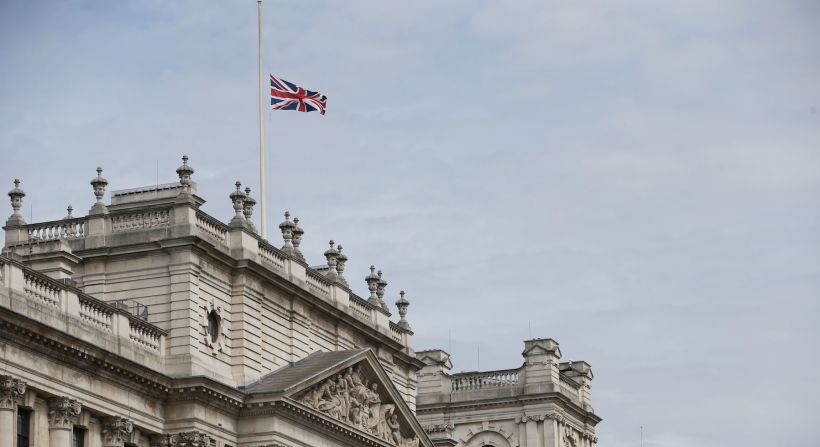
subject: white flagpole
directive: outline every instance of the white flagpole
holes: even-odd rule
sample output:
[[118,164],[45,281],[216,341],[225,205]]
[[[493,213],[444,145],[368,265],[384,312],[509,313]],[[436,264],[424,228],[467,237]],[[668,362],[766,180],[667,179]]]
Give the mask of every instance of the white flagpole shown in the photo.
[[264,146],[263,109],[264,105],[263,94],[262,49],[262,0],[257,0],[258,4],[258,73],[259,79],[258,83],[259,91],[259,131],[260,153],[260,187],[261,217],[261,237],[266,240],[267,227],[266,222],[267,218],[266,211],[265,163]]

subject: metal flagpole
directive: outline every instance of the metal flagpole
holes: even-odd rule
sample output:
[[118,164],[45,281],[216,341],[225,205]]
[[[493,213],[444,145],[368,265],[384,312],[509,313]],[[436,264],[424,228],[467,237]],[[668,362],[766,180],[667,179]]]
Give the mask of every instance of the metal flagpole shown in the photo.
[[261,235],[263,239],[266,239],[267,228],[266,223],[267,218],[266,211],[265,163],[264,146],[263,109],[264,105],[263,96],[262,50],[262,0],[257,0],[258,4],[258,73],[259,79],[258,83],[259,91],[259,132],[260,154],[260,191],[261,213]]

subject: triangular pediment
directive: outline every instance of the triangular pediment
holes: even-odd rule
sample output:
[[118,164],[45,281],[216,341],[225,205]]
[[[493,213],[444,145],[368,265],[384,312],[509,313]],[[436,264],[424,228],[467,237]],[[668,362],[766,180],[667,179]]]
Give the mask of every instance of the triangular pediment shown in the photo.
[[388,445],[403,447],[432,446],[431,442],[384,369],[370,349],[343,351],[318,352],[263,377],[243,390],[250,395],[252,401],[283,400],[321,415],[349,429],[355,429]]

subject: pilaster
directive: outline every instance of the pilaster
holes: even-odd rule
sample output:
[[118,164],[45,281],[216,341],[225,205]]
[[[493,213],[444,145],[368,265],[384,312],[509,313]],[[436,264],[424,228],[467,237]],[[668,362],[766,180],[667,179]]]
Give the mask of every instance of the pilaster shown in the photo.
[[102,421],[102,447],[123,447],[125,442],[130,439],[130,436],[133,430],[133,422],[126,418],[117,416],[104,418]]
[[15,443],[15,418],[18,398],[24,395],[26,388],[26,382],[6,375],[0,376],[0,447],[14,447]]
[[71,437],[73,426],[77,421],[82,409],[81,403],[75,399],[67,397],[55,397],[48,400],[48,405],[49,409],[48,413],[49,427],[49,447],[67,447],[71,445]]

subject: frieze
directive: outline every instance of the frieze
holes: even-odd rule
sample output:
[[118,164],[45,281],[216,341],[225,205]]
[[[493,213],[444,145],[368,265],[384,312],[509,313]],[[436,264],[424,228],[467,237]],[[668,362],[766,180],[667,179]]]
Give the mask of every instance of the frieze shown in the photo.
[[300,402],[341,422],[359,429],[399,447],[416,447],[420,445],[420,440],[415,436],[405,438],[402,434],[402,427],[395,404],[382,402],[379,392],[379,385],[376,381],[370,382],[362,374],[360,364],[346,369],[344,373],[340,373],[317,384],[302,394]]
[[26,386],[25,382],[7,375],[0,376],[0,409],[13,410],[15,409],[18,397],[22,396],[25,392]]
[[196,431],[190,431],[188,432],[182,432],[169,435],[169,447],[210,447],[210,436],[202,432]]
[[48,418],[50,428],[59,428],[70,429],[77,420],[80,414],[83,405],[75,399],[67,397],[55,397],[48,400]]

